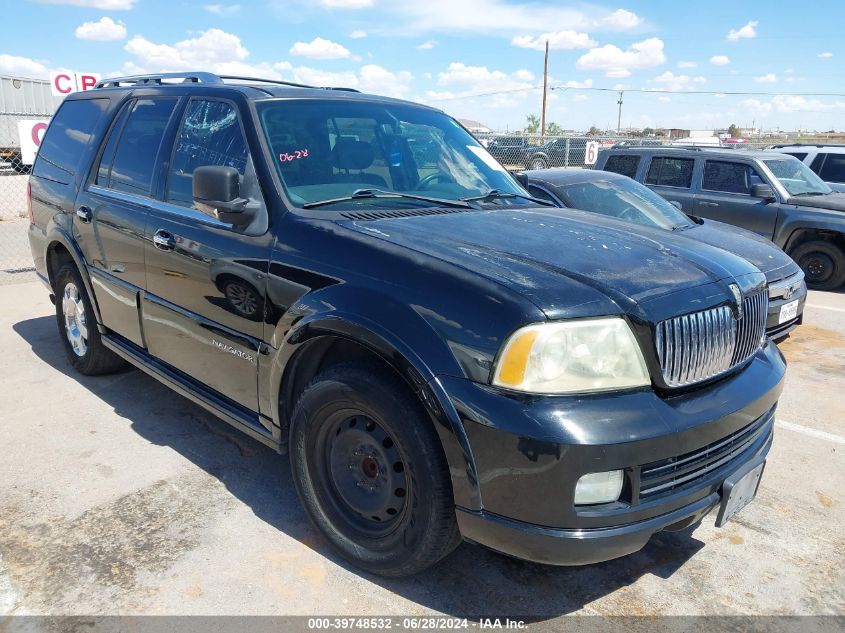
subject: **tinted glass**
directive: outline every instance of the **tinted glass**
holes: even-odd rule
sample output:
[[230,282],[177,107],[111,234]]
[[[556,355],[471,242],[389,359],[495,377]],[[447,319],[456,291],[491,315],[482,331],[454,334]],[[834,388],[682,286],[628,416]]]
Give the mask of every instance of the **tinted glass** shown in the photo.
[[34,175],[69,184],[78,169],[85,149],[108,105],[108,99],[85,99],[65,101],[53,118],[42,141],[33,170]]
[[653,159],[649,167],[646,182],[647,184],[685,188],[689,188],[691,184],[694,159],[672,158],[667,157],[663,158],[658,157]]
[[549,194],[546,191],[535,186],[529,186],[528,190],[531,195],[536,198],[547,201],[556,205],[556,206],[560,206],[559,202],[557,201]]
[[702,182],[702,190],[742,194],[750,194],[750,189],[753,184],[760,184],[764,182],[754,168],[746,164],[721,161],[706,161]]
[[[502,192],[525,193],[501,165],[468,133],[455,121],[442,113],[420,107],[399,104],[328,99],[320,101],[300,100],[266,100],[255,104],[271,151],[271,157],[291,199],[297,205],[349,196],[358,190],[371,189],[454,200],[484,194],[495,188]],[[434,204],[392,197],[386,198],[368,198],[339,203],[348,207]],[[514,198],[498,200],[497,204],[531,204]]]
[[195,100],[190,102],[184,116],[173,156],[169,175],[166,199],[176,204],[189,207],[193,206],[192,186],[192,174],[197,167],[212,165],[233,167],[238,170],[241,176],[245,175],[248,155],[246,144],[235,107],[228,103],[217,101]]
[[640,160],[640,156],[630,155],[613,155],[608,158],[603,170],[612,172],[627,176],[631,178],[635,178]]
[[109,187],[113,189],[141,195],[149,195],[156,166],[156,158],[163,134],[178,100],[169,98],[143,98],[136,101],[128,118],[117,145],[112,166]]
[[824,161],[825,154],[819,152],[813,160],[809,168],[816,173],[820,173],[819,172]]
[[643,185],[631,179],[615,179],[609,180],[592,180],[557,187],[565,204],[570,207],[598,213],[642,225],[666,229],[690,225],[689,218],[659,195]]
[[129,112],[134,104],[134,101],[124,105],[113,123],[109,132],[109,136],[100,159],[100,163],[97,172],[95,183],[100,186],[108,187],[109,178],[111,173],[112,162],[116,146]]
[[845,154],[826,154],[827,157],[819,174],[824,181],[840,183],[845,183]]

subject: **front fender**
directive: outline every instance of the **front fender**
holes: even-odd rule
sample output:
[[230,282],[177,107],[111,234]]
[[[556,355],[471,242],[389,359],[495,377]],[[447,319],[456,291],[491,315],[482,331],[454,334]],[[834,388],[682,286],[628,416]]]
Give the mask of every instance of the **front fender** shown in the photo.
[[838,212],[820,213],[812,212],[804,213],[784,213],[782,221],[777,230],[773,241],[788,253],[795,243],[795,238],[800,235],[802,231],[816,231],[829,234],[845,235],[845,214]]
[[335,285],[302,297],[287,313],[295,315],[278,323],[270,340],[275,344],[269,350],[271,357],[262,389],[271,396],[268,403],[273,421],[284,429],[286,423],[282,409],[282,386],[290,377],[287,373],[297,366],[297,354],[308,353],[308,345],[323,337],[341,338],[365,347],[388,363],[418,395],[438,433],[450,471],[455,502],[462,507],[481,509],[475,465],[464,427],[452,403],[434,378],[439,374],[465,376],[446,342],[430,324],[410,306],[400,304],[379,293],[345,285]]

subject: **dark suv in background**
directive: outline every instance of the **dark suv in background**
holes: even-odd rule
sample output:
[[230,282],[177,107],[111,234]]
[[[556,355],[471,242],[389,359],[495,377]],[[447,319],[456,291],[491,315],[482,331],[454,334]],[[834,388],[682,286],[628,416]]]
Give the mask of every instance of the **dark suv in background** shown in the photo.
[[804,164],[793,156],[761,151],[694,148],[635,148],[601,151],[595,168],[625,175],[646,185],[689,215],[713,219],[748,229],[771,240],[793,258],[803,270],[808,287],[825,290],[837,289],[845,282],[845,194],[835,192]]
[[352,91],[195,73],[116,78],[65,99],[46,132],[30,178],[30,241],[36,269],[55,302],[59,339],[71,364],[83,374],[108,374],[129,362],[259,441],[289,456],[293,482],[309,517],[337,552],[368,571],[395,576],[416,573],[447,555],[463,538],[524,559],[557,564],[591,563],[634,552],[657,531],[692,527],[714,508],[720,526],[754,498],[772,440],[775,409],[785,374],[785,360],[764,334],[767,297],[765,277],[754,265],[725,251],[667,234],[659,242],[618,220],[557,208],[533,199],[459,123],[436,109]]

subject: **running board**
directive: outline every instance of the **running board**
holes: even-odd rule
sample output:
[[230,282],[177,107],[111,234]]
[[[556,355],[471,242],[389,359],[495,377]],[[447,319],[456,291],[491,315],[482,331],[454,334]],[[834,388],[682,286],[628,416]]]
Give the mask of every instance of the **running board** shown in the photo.
[[101,334],[101,340],[105,346],[129,362],[154,378],[244,433],[281,453],[285,452],[286,446],[282,445],[277,437],[260,424],[258,414],[247,410],[184,376],[176,369],[151,357],[142,349],[114,334]]

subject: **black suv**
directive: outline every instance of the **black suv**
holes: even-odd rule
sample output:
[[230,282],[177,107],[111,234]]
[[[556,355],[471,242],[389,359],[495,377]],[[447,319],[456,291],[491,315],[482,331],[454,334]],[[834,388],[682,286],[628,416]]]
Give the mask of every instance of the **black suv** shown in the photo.
[[[595,168],[625,175],[646,185],[688,214],[731,224],[753,231],[771,240],[793,258],[803,271],[809,288],[832,291],[845,283],[845,193],[835,192],[808,167],[793,156],[766,151],[729,149],[629,147],[600,152]],[[774,283],[770,278],[770,284],[781,287],[789,281],[784,279]]]
[[30,240],[36,268],[55,302],[60,338],[72,365],[84,374],[104,374],[131,363],[279,453],[289,452],[294,485],[311,520],[342,555],[367,570],[386,575],[411,575],[447,555],[463,538],[515,556],[558,565],[590,563],[634,552],[657,531],[683,529],[717,508],[720,525],[753,498],[772,439],[774,412],[786,369],[783,357],[764,335],[767,296],[764,276],[749,263],[726,252],[667,234],[657,241],[624,222],[546,206],[532,198],[455,120],[432,108],[350,91],[195,74],[114,78],[64,101],[46,133],[31,176]]

